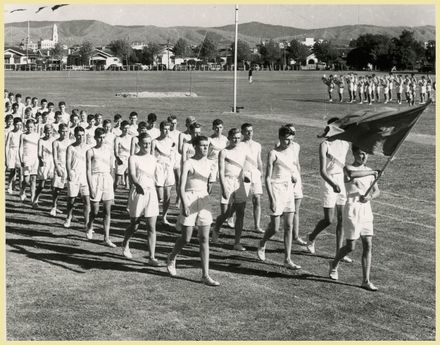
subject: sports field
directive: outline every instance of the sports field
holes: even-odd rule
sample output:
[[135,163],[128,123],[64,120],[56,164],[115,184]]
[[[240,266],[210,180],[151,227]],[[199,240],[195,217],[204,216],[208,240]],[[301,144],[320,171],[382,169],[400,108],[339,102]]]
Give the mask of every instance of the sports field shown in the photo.
[[[49,217],[50,197],[48,191],[42,195],[39,210],[32,209],[29,202],[21,203],[18,195],[6,196],[6,283],[7,339],[13,340],[332,340],[435,340],[435,108],[430,105],[380,181],[381,196],[372,202],[375,226],[371,280],[380,289],[376,293],[361,289],[361,242],[352,255],[353,264],[341,264],[338,281],[328,280],[328,260],[333,257],[335,248],[334,224],[320,235],[316,243],[317,255],[306,253],[302,247],[294,245],[292,260],[303,267],[297,272],[282,267],[283,257],[282,232],[267,244],[266,263],[259,262],[256,256],[257,242],[262,235],[253,231],[252,208],[248,201],[242,242],[247,252],[233,252],[233,229],[222,229],[219,245],[211,247],[211,276],[222,284],[212,289],[199,283],[201,271],[196,237],[177,259],[178,278],[170,278],[165,267],[165,260],[179,234],[174,228],[158,225],[157,257],[164,265],[158,268],[147,267],[145,224],[131,242],[133,260],[124,259],[119,248],[112,249],[102,245],[101,219],[97,220],[94,241],[88,241],[82,230],[81,202],[77,202],[76,219],[70,229],[63,228],[64,214],[56,218]],[[201,122],[203,134],[210,134],[212,119],[223,118],[226,130],[250,121],[254,127],[254,139],[263,145],[263,162],[269,150],[277,141],[277,131],[280,125],[289,122],[295,123],[297,141],[301,146],[300,160],[305,194],[301,207],[300,234],[304,239],[322,215],[317,134],[321,133],[326,119],[370,107],[368,105],[328,103],[325,87],[318,72],[254,72],[254,84],[248,84],[246,72],[239,72],[237,105],[245,107],[239,114],[224,113],[231,111],[233,75],[229,72],[154,72],[6,72],[5,86],[8,90],[57,102],[66,100],[68,112],[73,108],[85,109],[88,113],[101,112],[107,119],[120,112],[125,119],[133,109],[140,114],[140,122],[150,112],[155,112],[161,121],[171,113],[179,116],[179,129],[183,130],[185,117],[192,114]],[[111,225],[111,239],[118,245],[121,241],[129,219],[125,207],[127,192],[118,190]],[[185,92],[191,91],[199,97],[169,98],[116,98],[115,93],[132,91]],[[262,225],[269,223],[268,198],[263,194]],[[369,167],[380,169],[386,159],[370,156]],[[213,210],[219,210],[219,186],[215,185],[212,197]],[[60,205],[65,212],[65,198],[61,198]],[[178,210],[172,207],[172,221]]]

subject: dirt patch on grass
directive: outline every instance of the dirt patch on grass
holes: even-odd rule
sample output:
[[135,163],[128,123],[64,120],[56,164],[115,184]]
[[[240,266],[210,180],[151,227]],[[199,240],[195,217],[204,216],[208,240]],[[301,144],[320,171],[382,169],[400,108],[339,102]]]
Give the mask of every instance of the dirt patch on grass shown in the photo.
[[191,92],[157,92],[143,91],[141,92],[124,92],[116,93],[117,98],[118,97],[131,98],[166,98],[173,97],[171,98],[186,97],[198,97],[197,93]]

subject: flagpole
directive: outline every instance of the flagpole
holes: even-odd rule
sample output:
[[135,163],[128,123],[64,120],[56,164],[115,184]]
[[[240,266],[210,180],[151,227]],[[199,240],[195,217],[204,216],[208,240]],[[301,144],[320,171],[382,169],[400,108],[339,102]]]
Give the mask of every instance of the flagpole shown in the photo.
[[[382,175],[384,171],[391,161],[392,161],[399,150],[401,146],[411,131],[409,129],[403,138],[398,144],[391,155],[386,162],[383,167],[379,172],[378,175],[370,186],[367,190],[363,196],[364,197],[366,197]],[[424,111],[422,111],[417,118],[413,125],[412,125],[411,129],[416,125],[420,118],[423,112]],[[425,109],[431,102],[429,99],[425,105]]]
[[234,54],[234,79],[233,100],[233,111],[231,112],[236,113],[237,111],[237,103],[236,105],[237,99],[237,49],[238,29],[238,5],[236,5],[235,10],[235,33]]

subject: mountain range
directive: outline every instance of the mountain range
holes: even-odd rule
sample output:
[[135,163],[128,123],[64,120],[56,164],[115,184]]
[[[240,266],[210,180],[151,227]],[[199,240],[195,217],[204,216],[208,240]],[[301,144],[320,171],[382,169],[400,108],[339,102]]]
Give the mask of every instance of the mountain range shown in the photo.
[[[110,25],[100,21],[92,20],[75,20],[62,22],[46,21],[33,21],[29,22],[31,41],[36,42],[41,39],[51,39],[53,24],[57,24],[59,41],[69,46],[76,44],[81,44],[85,39],[91,42],[96,46],[103,46],[116,39],[127,39],[131,42],[139,42],[174,43],[180,38],[184,38],[191,44],[196,45],[203,41],[206,34],[218,41],[220,45],[228,45],[234,40],[235,26],[231,25],[210,28],[185,26],[165,27],[160,27],[149,25],[142,26],[138,25],[132,26]],[[367,25],[347,25],[335,27],[312,29],[303,29],[285,26],[265,24],[257,22],[239,24],[239,39],[247,42],[251,47],[266,39],[273,39],[277,41],[297,39],[301,40],[307,37],[330,40],[338,44],[346,44],[363,34],[382,34],[397,38],[403,30],[409,30],[413,32],[416,40],[425,42],[429,40],[435,40],[435,26],[430,25],[414,27],[406,27],[402,26],[390,27]],[[25,40],[27,36],[28,22],[5,23],[4,39],[7,46],[16,45]]]

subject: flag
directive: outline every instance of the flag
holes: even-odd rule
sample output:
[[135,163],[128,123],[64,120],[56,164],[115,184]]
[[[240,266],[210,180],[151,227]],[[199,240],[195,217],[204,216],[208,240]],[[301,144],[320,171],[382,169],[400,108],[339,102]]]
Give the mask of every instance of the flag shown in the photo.
[[39,7],[37,11],[34,13],[38,13],[43,9],[47,7],[48,6],[42,6],[44,7]]
[[385,107],[374,112],[370,110],[356,112],[346,116],[332,123],[327,126],[324,133],[319,137],[325,137],[330,141],[339,139],[350,142],[357,146],[362,150],[370,154],[384,155],[389,156],[393,154],[415,124],[422,113],[431,102],[430,100],[426,104],[416,107],[409,107],[404,110],[400,110],[393,108]]
[[52,11],[54,11],[61,7],[69,5],[67,4],[59,4],[61,5],[56,5],[52,7],[51,6]]
[[20,11],[24,11],[27,9],[15,9],[11,11],[9,12],[11,13]]

